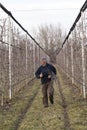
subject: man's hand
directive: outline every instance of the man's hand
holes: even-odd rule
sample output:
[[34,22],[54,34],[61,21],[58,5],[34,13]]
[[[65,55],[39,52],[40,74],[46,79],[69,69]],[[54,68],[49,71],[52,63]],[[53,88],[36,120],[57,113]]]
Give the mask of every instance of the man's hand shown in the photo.
[[43,76],[42,72],[40,75],[40,78],[44,77]]
[[49,80],[51,77],[51,75],[48,75]]

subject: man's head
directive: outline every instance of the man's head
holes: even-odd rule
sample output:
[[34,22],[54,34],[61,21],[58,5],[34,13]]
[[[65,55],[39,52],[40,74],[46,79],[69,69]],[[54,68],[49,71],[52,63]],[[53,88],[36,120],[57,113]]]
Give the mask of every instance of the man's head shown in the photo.
[[47,59],[46,58],[42,58],[41,64],[43,65],[41,66],[45,66],[47,63]]

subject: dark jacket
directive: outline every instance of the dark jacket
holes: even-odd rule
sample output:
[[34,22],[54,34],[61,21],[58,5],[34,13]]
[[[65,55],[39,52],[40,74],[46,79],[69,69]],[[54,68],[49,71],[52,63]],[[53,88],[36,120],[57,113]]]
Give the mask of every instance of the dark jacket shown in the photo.
[[53,72],[56,76],[56,72],[57,74],[55,67],[52,65],[47,63],[46,66],[42,66],[42,64],[38,69],[35,74],[38,79],[40,78],[40,75],[42,72],[43,76],[41,79],[41,83],[44,84],[51,81],[51,78],[48,78],[48,75],[52,75]]

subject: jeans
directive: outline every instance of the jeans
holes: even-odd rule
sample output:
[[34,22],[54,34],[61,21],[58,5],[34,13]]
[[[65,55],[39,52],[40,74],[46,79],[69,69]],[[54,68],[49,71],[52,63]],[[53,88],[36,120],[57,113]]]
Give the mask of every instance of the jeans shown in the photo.
[[50,81],[50,82],[43,84],[42,87],[43,101],[44,106],[48,106],[48,97],[49,95],[49,99],[51,103],[52,105],[53,103],[53,98],[54,94],[53,81]]

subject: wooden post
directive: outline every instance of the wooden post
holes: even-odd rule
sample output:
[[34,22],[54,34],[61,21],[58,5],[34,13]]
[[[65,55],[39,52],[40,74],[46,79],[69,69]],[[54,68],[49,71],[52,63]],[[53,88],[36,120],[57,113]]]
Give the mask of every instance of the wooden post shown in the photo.
[[[67,45],[66,45],[66,47],[65,47],[65,72],[67,73],[67,76],[68,76],[68,49],[67,49]],[[67,44],[67,43],[66,43]]]
[[[0,60],[1,64],[1,67],[0,65],[1,69],[0,67],[1,73],[1,80],[0,87],[2,88],[1,93],[2,91],[1,98],[1,106],[5,105],[4,104],[4,87],[2,81],[3,80],[2,75],[3,69],[2,71],[3,68],[2,67],[3,63],[2,54],[1,52],[1,62]],[[1,44],[1,46],[2,46],[2,45]]]
[[33,74],[35,78],[35,63],[36,65],[35,60],[35,45],[33,43],[33,64],[34,64],[33,68],[34,66],[33,71],[34,69],[34,74]]
[[[65,71],[65,49],[63,48],[62,52],[62,56],[59,54],[61,58],[59,58],[61,62],[60,64],[63,68]],[[63,62],[62,60],[63,58]]]
[[74,61],[73,52],[74,54],[73,47],[73,42],[72,40],[70,46],[71,44],[71,63],[72,75],[72,84],[74,84]]
[[11,46],[12,40],[12,36],[11,32],[12,34],[11,29],[11,23],[9,15],[8,17],[8,29],[9,33],[8,31],[9,37],[8,35],[9,47],[9,99],[13,98],[12,97],[12,83],[11,70],[12,69],[11,66]]
[[82,40],[81,46],[82,48],[82,64],[83,78],[83,96],[85,100],[86,96],[86,91],[85,78],[85,57],[84,44],[84,32],[83,23],[84,17],[84,13],[82,13],[82,31],[81,29],[82,33],[81,35],[83,36],[81,36]]
[[28,57],[27,50],[28,52],[27,41],[27,34],[26,37],[26,79],[27,77],[28,65],[27,67],[28,63]]
[[26,36],[26,85],[27,87],[27,83],[28,73],[28,45],[27,38],[27,34]]
[[40,57],[40,46],[39,49],[39,65],[40,67],[40,62],[41,58]]

